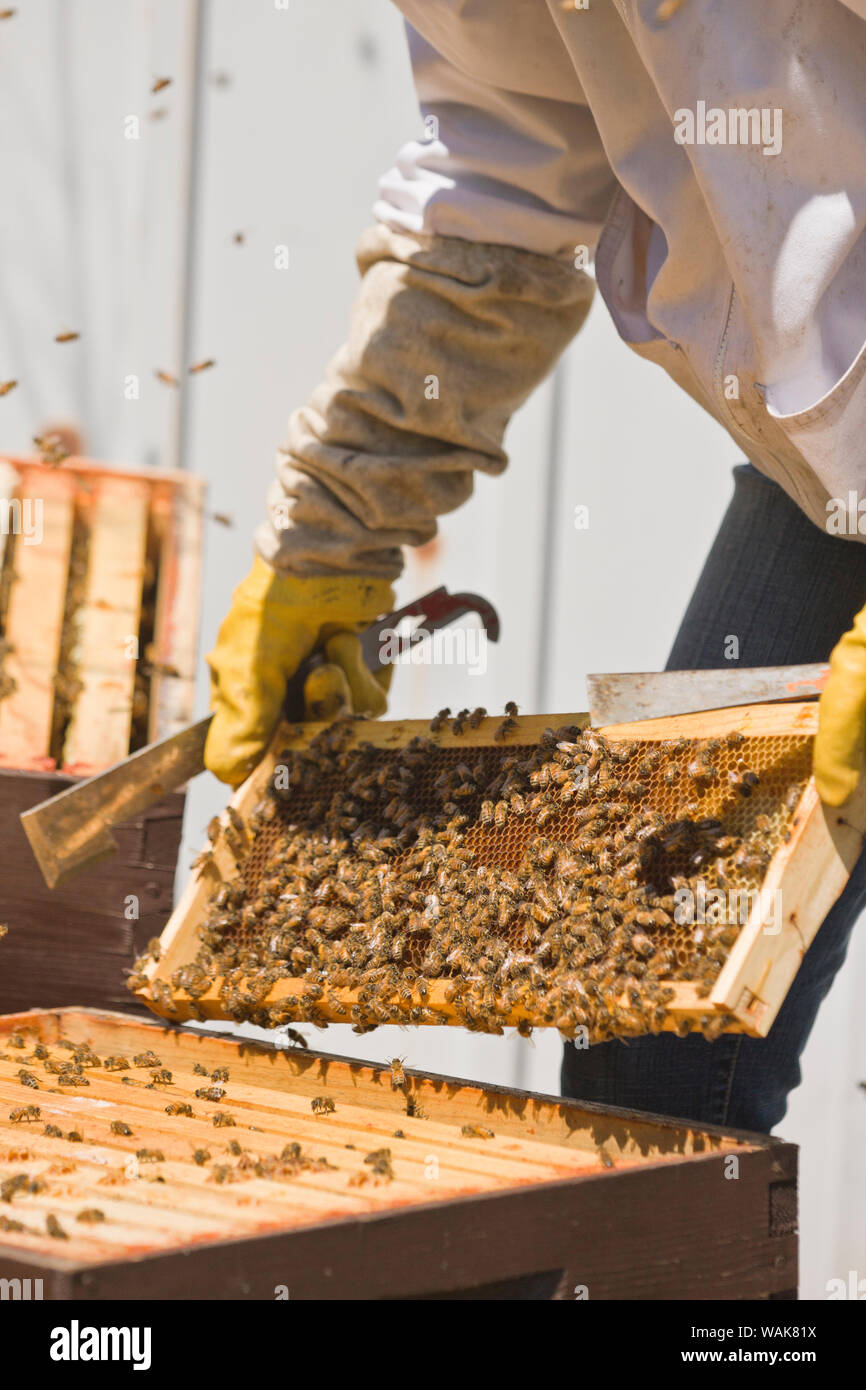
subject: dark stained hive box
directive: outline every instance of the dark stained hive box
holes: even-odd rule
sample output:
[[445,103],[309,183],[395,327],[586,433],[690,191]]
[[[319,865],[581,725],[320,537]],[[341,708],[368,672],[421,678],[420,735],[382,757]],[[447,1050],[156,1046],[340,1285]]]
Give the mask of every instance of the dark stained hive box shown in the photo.
[[[19,823],[19,814],[69,786],[72,779],[102,770],[153,739],[176,731],[192,719],[199,600],[203,483],[191,475],[150,470],[120,470],[74,457],[51,469],[35,459],[0,457],[0,505],[13,524],[0,527],[0,922],[10,930],[0,949],[0,1010],[82,1002],[116,1008],[136,1007],[123,987],[123,974],[142,945],[160,930],[171,909],[184,799],[177,793],[118,833],[119,851],[112,861],[52,893],[47,889]],[[29,520],[32,536],[14,528],[18,519]]]
[[[784,1142],[409,1072],[392,1077],[392,1070],[293,1048],[283,1050],[148,1024],[119,1015],[70,1009],[0,1018],[0,1278],[42,1278],[45,1297],[87,1299],[180,1298],[273,1298],[279,1286],[293,1299],[428,1297],[700,1299],[793,1298],[796,1285],[796,1150]],[[59,1085],[57,1068],[75,1056],[66,1044],[88,1044],[102,1062],[122,1054],[131,1064],[122,1071],[93,1066],[78,1053],[87,1085]],[[36,1078],[39,1088],[21,1084],[20,1070]],[[187,1104],[194,1116],[166,1111]],[[217,1112],[235,1123],[215,1126]],[[158,1060],[135,1062],[147,1050]]]

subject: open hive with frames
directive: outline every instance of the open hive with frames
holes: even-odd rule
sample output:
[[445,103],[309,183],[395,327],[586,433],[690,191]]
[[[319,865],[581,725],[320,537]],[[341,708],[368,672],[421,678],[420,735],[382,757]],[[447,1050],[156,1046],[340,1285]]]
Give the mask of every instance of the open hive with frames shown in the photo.
[[817,707],[808,703],[750,707],[590,730],[585,716],[440,716],[427,723],[350,720],[280,729],[267,758],[214,823],[191,882],[159,943],[138,963],[129,983],[153,1010],[173,1019],[228,1018],[276,1028],[299,1021],[351,1023],[359,1032],[384,1024],[456,1024],[487,1033],[547,1026],[592,1041],[664,1030],[766,1034],[819,923],[843,886],[862,845],[866,814],[858,798],[841,813],[824,811],[809,776]]

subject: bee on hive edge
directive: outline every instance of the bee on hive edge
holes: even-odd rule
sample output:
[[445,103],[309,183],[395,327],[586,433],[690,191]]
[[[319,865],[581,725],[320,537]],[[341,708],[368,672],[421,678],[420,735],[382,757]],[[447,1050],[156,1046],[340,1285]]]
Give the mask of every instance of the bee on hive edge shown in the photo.
[[486,1127],[473,1124],[464,1124],[461,1129],[461,1134],[466,1137],[478,1138],[487,1140],[495,1137],[494,1131]]

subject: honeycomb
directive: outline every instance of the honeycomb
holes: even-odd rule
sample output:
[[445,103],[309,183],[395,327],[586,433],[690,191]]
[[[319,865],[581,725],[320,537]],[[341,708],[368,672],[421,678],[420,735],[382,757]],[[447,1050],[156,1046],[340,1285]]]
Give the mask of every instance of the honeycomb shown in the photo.
[[[693,981],[708,995],[746,916],[682,911],[682,897],[720,890],[739,912],[761,883],[774,851],[784,842],[811,768],[811,737],[784,736],[617,743],[574,727],[545,731],[539,741],[473,746],[471,731],[459,746],[440,747],[433,739],[415,739],[403,749],[353,746],[345,721],[315,739],[308,750],[285,749],[277,766],[288,770],[288,788],[274,783],[245,826],[222,827],[237,860],[237,877],[215,888],[196,960],[175,971],[170,984],[194,995],[218,978],[226,1015],[275,1027],[299,1018],[320,1022],[342,1016],[333,991],[349,989],[355,1002],[341,1013],[361,1031],[386,1022],[450,1022],[501,1033],[504,1019],[522,1015],[521,1032],[539,1024],[556,1025],[567,1037],[584,1027],[592,1041],[663,1028],[674,982]],[[272,1003],[271,988],[286,977],[303,980],[304,990]],[[712,1037],[728,1022],[719,1014],[699,1024]]]

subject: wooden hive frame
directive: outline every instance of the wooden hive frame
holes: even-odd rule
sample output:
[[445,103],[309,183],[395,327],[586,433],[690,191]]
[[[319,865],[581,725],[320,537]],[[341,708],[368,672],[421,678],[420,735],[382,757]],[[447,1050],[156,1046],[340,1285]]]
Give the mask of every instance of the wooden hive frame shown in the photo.
[[[592,1299],[789,1297],[796,1286],[796,1149],[780,1140],[407,1070],[395,1087],[390,1067],[293,1048],[278,1048],[79,1008],[0,1016],[0,1182],[27,1177],[26,1190],[14,1185],[0,1204],[0,1279],[42,1278],[47,1299],[274,1298],[276,1285],[288,1286],[291,1299],[437,1296],[573,1298],[580,1283]],[[286,1142],[299,1143],[307,1158],[328,1160],[283,1178],[240,1170],[230,1184],[216,1181],[215,1167],[242,1164],[227,1151],[231,1140],[253,1156],[279,1154]],[[128,1059],[128,1070],[86,1069],[87,1087],[60,1087],[44,1062],[70,1060],[63,1040]],[[218,1103],[194,1096],[217,1067],[228,1070],[224,1096]],[[376,1181],[364,1157],[384,1147],[391,1151],[394,1177]],[[149,1049],[172,1080],[149,1086],[150,1066],[134,1058]],[[29,1104],[40,1107],[39,1120],[12,1122],[9,1113]],[[324,1094],[334,1102],[333,1113],[315,1114],[311,1100]],[[78,1213],[97,1207],[105,1219],[95,1224],[76,1221]],[[171,1102],[192,1102],[193,1116],[166,1114]],[[21,1085],[20,1067],[38,1076],[39,1090]],[[232,1115],[233,1127],[213,1127],[215,1110]],[[48,1216],[58,1220],[66,1239],[48,1234]],[[161,1155],[147,1163],[136,1156],[140,1148]],[[193,1161],[196,1147],[206,1148],[208,1160]],[[659,1221],[659,1212],[672,1210],[678,1219]],[[736,1163],[738,1182],[725,1181]]]
[[[774,852],[758,894],[709,996],[702,995],[696,982],[676,981],[666,1027],[673,1029],[685,1018],[694,1022],[714,1013],[732,1016],[727,1030],[763,1036],[769,1031],[807,949],[830,907],[843,889],[866,837],[866,786],[840,810],[825,808],[810,779],[794,812],[788,839]],[[791,703],[759,705],[611,726],[599,731],[610,741],[656,741],[721,737],[738,730],[747,737],[812,738],[817,729],[817,704]],[[150,982],[169,979],[177,968],[193,958],[215,882],[206,869],[194,873],[162,935],[160,961],[149,963],[145,972]],[[304,748],[326,725],[310,724],[280,728],[264,761],[238,791],[231,804],[245,822],[264,795],[282,750]],[[417,736],[430,737],[428,723],[419,721],[355,721],[354,741],[396,750]],[[178,989],[169,1018],[224,1018],[217,981],[195,1002]],[[508,740],[516,745],[536,742],[546,726],[589,723],[586,714],[522,717]],[[458,736],[446,727],[434,739],[441,747],[478,747],[492,744],[501,720],[489,718]],[[334,988],[332,995],[340,1009],[330,1009],[327,995],[317,1005],[323,1017],[343,1023],[357,996],[354,991]],[[459,1021],[445,996],[447,980],[430,981],[427,1007],[450,1023]],[[223,840],[214,847],[214,862],[224,882],[238,875],[236,863]],[[272,1002],[303,991],[302,978],[278,980],[265,1002]],[[516,1025],[525,1020],[537,1027],[538,1021],[517,1008],[501,1022]],[[165,1012],[145,988],[139,995],[155,1013]],[[782,901],[781,923],[774,908]]]
[[[152,470],[120,470],[74,456],[54,470],[36,459],[1,457],[0,494],[4,509],[0,531],[0,634],[4,642],[0,671],[13,691],[0,701],[0,767],[35,772],[59,770],[86,776],[125,757],[131,750],[134,683],[146,655],[138,649],[145,593],[154,610],[147,692],[146,731],[140,724],[137,745],[178,730],[192,719],[204,487],[201,479],[185,473]],[[78,683],[61,724],[58,718],[58,666],[64,630],[69,638],[74,618],[74,647],[70,653]],[[34,518],[37,502],[42,515],[39,544],[15,533],[8,519],[14,512]],[[71,608],[76,562],[82,570],[74,615]]]

